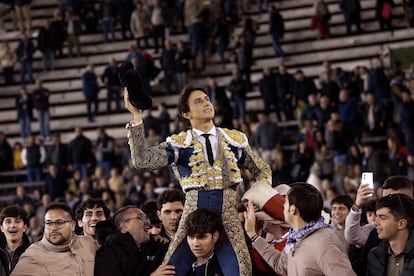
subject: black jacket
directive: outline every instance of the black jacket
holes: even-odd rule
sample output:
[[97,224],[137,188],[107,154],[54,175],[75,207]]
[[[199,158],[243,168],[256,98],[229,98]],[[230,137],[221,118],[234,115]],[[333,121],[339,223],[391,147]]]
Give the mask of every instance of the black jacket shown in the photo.
[[205,264],[198,267],[193,270],[193,268],[185,275],[187,276],[196,276],[200,275],[211,276],[222,276],[224,275],[220,268],[216,255],[213,255],[211,259]]
[[[387,275],[387,268],[389,255],[388,253],[389,245],[388,241],[383,240],[378,247],[373,248],[370,252],[368,256],[368,271],[367,275],[371,276],[372,275],[378,276],[383,275]],[[404,255],[404,264],[403,269],[401,275],[402,276],[414,275],[414,231],[411,230],[408,242],[406,246],[403,251]]]
[[137,247],[135,242],[129,233],[121,233],[117,232],[109,235],[106,239],[106,243],[100,247],[96,253],[94,275],[97,276],[103,275],[120,276],[133,276],[131,275],[144,276],[149,275],[158,268],[162,261],[168,248],[168,244],[162,244],[157,242],[151,241],[145,244],[140,248]]
[[0,236],[0,264],[1,262],[0,271],[0,276],[9,276],[16,265],[20,257],[30,245],[30,243],[29,239],[26,234],[23,234],[23,244],[15,250],[14,254],[11,259],[10,259],[6,249],[7,245],[7,242],[5,237],[3,233],[1,231]]

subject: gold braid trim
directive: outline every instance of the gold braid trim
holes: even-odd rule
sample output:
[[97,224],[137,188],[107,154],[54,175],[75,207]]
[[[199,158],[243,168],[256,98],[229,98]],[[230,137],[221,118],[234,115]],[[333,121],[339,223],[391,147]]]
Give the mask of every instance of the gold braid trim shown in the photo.
[[231,189],[225,189],[223,192],[222,218],[224,229],[236,255],[239,263],[240,276],[252,276],[252,267],[250,254],[248,248],[246,244],[245,239],[243,228],[239,220],[237,210],[235,206],[236,200],[236,192]]
[[164,167],[168,165],[167,154],[166,150],[167,144],[164,142],[156,146],[146,149],[145,147],[144,128],[143,123],[139,125],[134,127],[128,127],[128,142],[130,147],[131,153],[131,159],[133,166],[137,168],[151,170],[158,169]]

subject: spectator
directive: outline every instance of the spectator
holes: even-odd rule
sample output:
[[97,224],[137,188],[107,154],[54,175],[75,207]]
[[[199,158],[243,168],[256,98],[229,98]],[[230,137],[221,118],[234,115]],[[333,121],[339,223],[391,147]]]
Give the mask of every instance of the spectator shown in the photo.
[[115,58],[111,58],[101,77],[102,82],[107,86],[107,95],[106,99],[107,107],[107,114],[111,114],[111,109],[112,111],[111,105],[113,99],[116,106],[116,112],[119,113],[121,112],[120,104],[121,90],[121,86],[120,81],[118,76],[119,70],[117,63]]
[[17,62],[17,56],[15,52],[11,50],[10,46],[8,41],[2,41],[0,45],[0,66],[3,70],[5,82],[3,83],[6,85],[11,85],[15,83],[13,75],[14,73],[14,67]]
[[[413,267],[412,257],[410,253],[412,249],[414,233],[412,229],[414,206],[412,198],[402,194],[392,194],[379,199],[376,205],[376,214],[375,225],[378,232],[378,236],[382,241],[379,246],[371,250],[368,256],[368,275],[381,275],[389,272],[395,275],[402,275],[409,274]],[[400,260],[404,260],[403,264],[399,268]]]
[[374,179],[374,187],[377,188],[381,186],[381,184],[385,178],[384,171],[384,169],[381,161],[380,156],[377,150],[374,150],[374,147],[372,143],[366,142],[362,144],[363,148],[362,161],[361,167],[362,172],[373,172],[375,176]]
[[69,145],[70,159],[72,166],[72,170],[80,170],[84,178],[88,178],[88,167],[90,167],[92,159],[92,143],[88,138],[84,136],[81,128],[76,126],[75,131],[75,138],[71,141]]
[[28,220],[26,211],[21,207],[14,205],[9,205],[2,210],[0,214],[1,231],[0,236],[0,261],[1,265],[0,270],[0,274],[6,276],[10,275],[18,262],[19,258],[30,245],[29,237],[25,233],[27,229]]
[[121,207],[124,203],[126,196],[126,185],[124,184],[124,180],[118,169],[116,167],[112,167],[110,171],[110,175],[108,181],[108,186],[110,190],[114,193],[116,201]]
[[[99,109],[99,98],[98,100],[99,86],[97,81],[97,77],[94,71],[94,64],[89,64],[84,72],[81,77],[82,81],[82,85],[83,93],[86,99],[88,122],[94,122]],[[92,104],[95,106],[92,112]]]
[[246,120],[245,116],[246,110],[246,96],[248,88],[248,83],[242,78],[239,69],[233,69],[232,74],[232,78],[227,88],[228,91],[230,91],[230,104],[232,108],[233,112],[233,118],[238,118],[241,122]]
[[278,104],[276,80],[276,76],[272,71],[270,68],[264,68],[263,73],[263,77],[259,82],[259,87],[261,95],[263,99],[264,107],[264,112],[269,113],[274,110],[280,122],[279,108]]
[[177,53],[176,49],[174,48],[172,43],[171,40],[167,39],[164,43],[164,48],[162,51],[160,59],[161,66],[164,72],[165,90],[167,95],[171,95],[173,91],[171,86],[173,82],[175,87],[174,93],[175,92],[176,93],[178,86],[175,80],[175,60]]
[[68,145],[61,142],[61,135],[59,132],[55,132],[52,136],[52,143],[47,149],[47,163],[49,164],[53,163],[54,164],[58,167],[58,169],[65,173],[67,171],[67,167],[69,164],[69,158],[70,154]]
[[16,170],[23,170],[25,167],[24,163],[23,165],[22,157],[23,145],[19,142],[18,141],[14,143],[13,148],[13,169]]
[[37,116],[39,123],[40,133],[43,139],[50,140],[50,124],[49,103],[49,99],[50,91],[43,86],[43,82],[40,78],[36,78],[36,85],[35,89],[32,94],[34,105],[37,112]]
[[201,71],[204,71],[206,66],[206,55],[205,53],[206,49],[206,45],[207,31],[204,23],[201,18],[195,18],[191,24],[189,28],[189,39],[191,47],[192,61],[192,70],[194,74],[197,68],[196,64],[198,52],[201,54]]
[[97,167],[100,167],[104,169],[106,175],[109,176],[112,165],[115,158],[114,152],[115,146],[115,141],[113,137],[109,136],[106,132],[104,127],[99,127],[97,131],[97,140],[95,146],[95,158],[97,162]]
[[116,2],[116,9],[118,17],[120,22],[122,35],[122,40],[126,40],[130,38],[130,34],[129,36],[128,33],[131,33],[130,30],[131,12],[132,13],[134,6],[133,1],[131,0],[119,0],[117,1]]
[[315,0],[314,7],[313,5],[315,19],[313,20],[316,20],[316,27],[318,31],[318,39],[320,39],[329,38],[330,34],[329,26],[329,22],[331,18],[331,14],[328,6],[325,2],[325,0]]
[[228,46],[230,42],[230,27],[223,15],[219,14],[215,15],[215,20],[213,28],[213,36],[216,49],[220,59],[220,63],[222,64],[224,70],[227,61],[225,57],[225,56]]
[[394,1],[392,0],[377,0],[375,5],[376,17],[378,21],[380,26],[380,30],[383,31],[387,28],[389,31],[393,32],[392,19],[392,9],[395,5]]
[[81,28],[80,24],[78,20],[74,18],[71,10],[67,10],[65,13],[65,30],[68,47],[69,54],[69,58],[73,56],[73,48],[74,46],[76,50],[76,54],[78,57],[81,55],[80,48],[79,36],[81,32]]
[[32,95],[27,92],[27,88],[23,85],[20,89],[20,94],[16,96],[16,101],[17,117],[19,121],[20,129],[20,137],[24,140],[26,140],[31,134],[31,121],[33,117],[33,102]]
[[284,53],[282,49],[280,44],[280,40],[283,39],[284,33],[284,22],[283,18],[277,9],[275,5],[272,5],[269,10],[269,34],[270,34],[272,38],[272,42],[276,57],[280,57],[282,58],[284,57]]
[[93,1],[87,0],[89,1],[82,1],[82,4],[79,16],[82,21],[82,23],[85,27],[86,31],[87,34],[96,33],[97,31],[98,21],[98,17],[97,12],[95,8],[95,2]]
[[279,105],[281,110],[285,117],[285,120],[289,121],[295,119],[294,117],[292,105],[293,97],[293,91],[294,79],[292,75],[288,73],[285,65],[281,64],[279,67],[279,71],[276,76],[276,81]]
[[414,102],[411,95],[409,91],[403,91],[402,94],[402,101],[399,106],[398,108],[400,115],[401,120],[400,123],[401,130],[404,136],[406,144],[408,148],[412,148],[414,145],[414,113],[413,115]]
[[221,123],[217,122],[220,126],[225,127],[232,128],[232,123],[233,113],[232,108],[224,87],[218,84],[214,78],[210,78],[208,82],[208,86],[207,88],[211,101],[214,106],[215,110],[215,120],[222,118]]
[[13,201],[13,204],[22,207],[27,204],[33,204],[33,199],[27,195],[25,187],[23,185],[19,185],[16,189],[16,196]]
[[308,98],[309,94],[316,94],[317,92],[313,79],[309,78],[305,76],[302,70],[297,70],[294,76],[293,90],[294,100],[293,104],[296,106],[296,117],[299,118],[307,103]]
[[321,96],[319,100],[319,104],[313,111],[310,115],[313,120],[314,123],[313,123],[316,128],[324,130],[329,119],[330,119],[332,110],[333,110],[330,104],[329,98],[326,96]]
[[92,237],[96,240],[96,224],[100,221],[104,221],[110,218],[110,211],[103,200],[99,198],[93,198],[85,201],[78,205],[76,209],[76,218],[78,226],[83,229],[83,235]]
[[[361,183],[359,187],[357,192],[357,196],[354,204],[353,204],[345,222],[344,236],[347,242],[352,245],[356,245],[360,247],[364,246],[367,240],[370,233],[375,227],[374,223],[369,223],[361,226],[362,209],[366,207],[368,204],[367,202],[371,199],[374,192],[374,190],[365,183]],[[374,211],[374,220],[375,218],[375,209]]]
[[190,61],[192,58],[190,53],[183,41],[179,40],[177,43],[176,55],[175,62],[175,75],[177,87],[177,91],[179,92],[183,89],[186,84],[187,86],[188,74],[190,69],[189,66]]
[[[136,8],[132,13],[130,23],[130,30],[133,36],[136,41],[136,47],[141,47],[148,48],[148,35],[150,31],[151,26],[148,18],[149,18],[148,12],[141,1],[137,1],[136,4]],[[144,45],[142,47],[141,43],[142,39],[144,41]]]
[[372,93],[366,93],[366,102],[362,106],[362,115],[364,131],[368,133],[372,137],[383,135],[385,134],[386,126],[386,116],[387,116],[386,112],[381,104],[377,102],[375,95]]
[[157,107],[159,112],[158,120],[160,127],[160,133],[161,139],[164,140],[171,134],[170,131],[170,127],[171,119],[168,111],[167,106],[164,102],[160,102]]
[[31,18],[31,1],[29,0],[14,0],[14,6],[16,15],[17,23],[21,33],[25,32],[30,33],[32,25]]
[[16,52],[17,57],[20,62],[20,84],[25,84],[26,82],[25,77],[27,73],[28,76],[28,83],[33,83],[32,68],[33,58],[34,52],[35,54],[36,49],[32,41],[27,34],[23,33],[17,47]]
[[66,40],[67,39],[67,35],[65,31],[65,23],[62,17],[62,13],[57,9],[56,8],[53,12],[53,17],[50,22],[50,31],[52,39],[52,48],[54,52],[53,55],[57,58],[62,58],[63,56],[63,44]]
[[42,165],[46,160],[46,154],[45,147],[39,144],[36,140],[35,135],[31,135],[28,140],[28,144],[23,150],[22,155],[22,159],[23,163],[26,167],[27,173],[27,179],[29,182],[40,181],[42,178]]
[[352,143],[355,139],[359,140],[360,134],[360,118],[358,100],[354,97],[349,97],[349,91],[345,89],[341,89],[339,95],[339,99],[338,110],[340,118],[344,125],[344,133],[346,138],[345,140]]
[[408,171],[408,165],[407,158],[409,154],[408,150],[405,147],[401,146],[399,140],[395,137],[388,137],[387,140],[388,153],[389,165],[389,170],[388,174],[389,176],[400,175],[407,175]]
[[179,221],[184,208],[185,196],[181,191],[175,189],[173,190],[167,190],[160,194],[157,199],[157,213],[158,217],[162,223],[161,231],[160,235],[166,238],[171,241],[174,237],[176,233]]
[[49,174],[45,177],[44,192],[45,194],[49,194],[53,202],[54,201],[60,200],[64,198],[65,191],[67,190],[68,186],[66,179],[62,172],[61,172],[56,164],[52,163],[48,165],[48,170]]
[[[45,216],[45,231],[42,240],[33,244],[24,252],[14,270],[12,275],[47,275],[52,271],[56,271],[57,266],[61,275],[73,275],[81,271],[87,276],[92,276],[95,259],[95,253],[97,248],[92,238],[85,236],[78,236],[73,233],[76,223],[71,209],[66,205],[62,203],[52,203],[47,206]],[[76,254],[76,258],[72,257]]]
[[[261,211],[256,213],[257,215],[257,220],[259,225],[263,223],[262,230],[265,234],[266,243],[267,242],[273,246],[277,251],[281,252],[284,250],[289,232],[290,226],[286,222],[279,220],[275,219],[269,215],[265,212]],[[256,270],[260,275],[275,276],[276,274],[272,268],[266,263],[257,251],[253,247],[252,252],[252,259],[254,266],[257,270]],[[281,195],[286,195],[290,187],[284,183],[273,188]],[[242,214],[244,224],[244,211]]]
[[336,106],[338,103],[339,97],[339,93],[340,89],[337,83],[331,79],[331,74],[328,72],[323,72],[321,78],[320,84],[321,88],[321,92],[320,95],[322,96],[326,96],[328,97],[331,104],[331,105]]
[[[245,225],[246,233],[252,241],[252,245],[275,271],[277,273],[283,275],[307,275],[311,269],[315,274],[334,275],[356,275],[353,271],[344,247],[339,241],[334,231],[328,225],[324,223],[321,214],[323,202],[320,192],[314,187],[309,184],[303,183],[294,183],[288,193],[284,203],[284,215],[286,222],[292,226],[288,236],[288,241],[284,251],[280,252],[276,250],[255,232],[255,215],[253,206],[253,202],[249,201],[249,207],[247,213],[245,213]],[[305,266],[302,260],[307,260]],[[318,244],[317,248],[314,244]]]
[[[150,241],[149,226],[149,221],[143,211],[134,205],[129,205],[117,210],[113,216],[113,228],[107,236],[104,244],[100,247],[96,253],[95,269],[94,276],[107,275],[121,276],[138,275],[149,276],[161,263],[168,246],[157,242]],[[98,223],[97,234],[101,231],[105,225],[102,221]],[[154,274],[155,275],[169,275],[167,274]]]
[[266,163],[270,165],[272,163],[272,159],[274,155],[274,150],[279,146],[280,140],[282,133],[277,124],[277,123],[269,120],[268,113],[260,112],[258,115],[259,123],[255,135],[255,146],[258,151],[259,155]]
[[199,275],[200,273],[210,275],[218,275],[216,276],[224,275],[221,269],[221,266],[227,266],[226,259],[222,259],[218,260],[215,250],[217,244],[219,240],[220,234],[223,230],[221,219],[219,215],[211,211],[204,209],[197,209],[188,215],[185,222],[187,230],[187,241],[190,249],[196,259],[190,271],[185,275],[192,276]]
[[353,204],[353,201],[351,197],[347,195],[340,195],[336,197],[331,201],[331,223],[338,231],[338,235],[341,241],[347,249],[348,243],[345,239],[344,234],[344,230],[346,226],[346,219],[348,215]]
[[37,38],[37,45],[38,49],[42,52],[43,58],[43,70],[44,72],[54,70],[54,63],[55,39],[57,39],[51,35],[55,34],[52,31],[51,25],[51,21],[49,20],[45,20],[42,27],[39,30],[39,34]]
[[161,40],[161,45],[165,40],[165,16],[166,12],[163,8],[160,0],[153,0],[153,4],[150,8],[150,20],[152,28],[152,36],[154,41],[155,49],[155,53],[158,53],[159,49],[159,44],[160,44],[159,40]]
[[242,78],[247,84],[247,90],[251,90],[251,81],[250,77],[251,71],[251,67],[253,63],[253,49],[252,44],[251,44],[247,42],[247,38],[245,36],[241,36],[235,48],[236,57],[237,63],[237,67],[239,70]]
[[115,34],[115,28],[114,23],[116,14],[116,3],[112,0],[101,0],[100,3],[100,12],[101,16],[103,33],[104,37],[104,42],[107,43],[108,41],[108,33],[110,32],[112,37],[111,42],[112,42],[116,41]]
[[291,182],[290,167],[290,163],[287,157],[287,154],[280,148],[276,148],[274,156],[272,159],[274,161],[270,164],[272,171],[272,186],[274,187],[280,184],[286,183],[290,183]]
[[361,18],[360,12],[361,14],[361,9],[360,0],[340,0],[340,8],[343,14],[345,19],[346,29],[347,34],[350,35],[351,31],[352,25],[355,25],[358,33],[362,33],[361,24]]
[[5,133],[2,131],[0,131],[0,171],[5,171],[10,170],[13,168],[12,164],[13,158],[12,149],[8,141],[7,140]]
[[291,168],[291,176],[293,182],[304,181],[308,178],[310,168],[314,160],[313,151],[307,147],[306,142],[303,138],[299,138],[299,140],[297,144],[297,148],[292,153],[290,162]]

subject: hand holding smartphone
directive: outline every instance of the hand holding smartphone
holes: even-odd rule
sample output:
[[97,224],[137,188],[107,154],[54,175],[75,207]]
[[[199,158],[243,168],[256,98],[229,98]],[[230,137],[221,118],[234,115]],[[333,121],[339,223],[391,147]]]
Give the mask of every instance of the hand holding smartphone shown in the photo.
[[[373,174],[373,172],[363,172],[362,174],[361,181],[361,185],[367,185],[370,187],[368,188],[374,189]],[[372,197],[372,194],[371,195]]]

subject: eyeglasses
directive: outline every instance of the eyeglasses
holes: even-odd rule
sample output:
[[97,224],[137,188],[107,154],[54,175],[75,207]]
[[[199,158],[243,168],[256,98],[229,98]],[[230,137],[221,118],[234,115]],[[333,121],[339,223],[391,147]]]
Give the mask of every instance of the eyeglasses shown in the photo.
[[127,222],[131,220],[136,219],[143,221],[144,223],[148,221],[146,215],[144,214],[139,214],[138,216],[130,218],[125,219],[124,221]]
[[47,228],[52,228],[50,227],[56,226],[57,228],[61,228],[67,223],[72,222],[72,220],[59,220],[55,221],[47,221],[44,223]]

